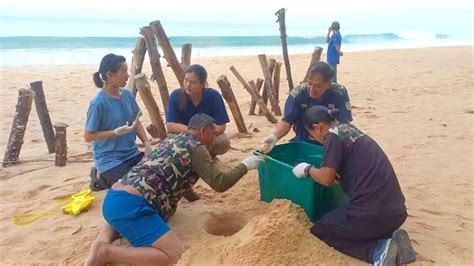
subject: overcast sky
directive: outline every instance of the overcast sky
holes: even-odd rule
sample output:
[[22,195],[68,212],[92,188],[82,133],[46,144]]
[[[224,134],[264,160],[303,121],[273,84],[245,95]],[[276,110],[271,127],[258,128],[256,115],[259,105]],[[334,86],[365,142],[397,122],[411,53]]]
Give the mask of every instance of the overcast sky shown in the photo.
[[164,23],[182,23],[193,22],[221,24],[275,25],[275,19],[274,12],[282,7],[287,7],[287,25],[292,25],[327,27],[331,21],[336,20],[340,21],[346,33],[364,33],[369,31],[392,32],[397,29],[428,31],[442,33],[472,34],[473,30],[474,5],[472,0],[389,0],[385,1],[349,0],[343,1],[281,0],[262,1],[254,0],[221,1],[215,0],[180,0],[129,1],[91,0],[1,0],[0,9],[2,20],[6,22],[5,17],[42,17],[55,18],[133,21],[138,23],[147,22],[158,19]]

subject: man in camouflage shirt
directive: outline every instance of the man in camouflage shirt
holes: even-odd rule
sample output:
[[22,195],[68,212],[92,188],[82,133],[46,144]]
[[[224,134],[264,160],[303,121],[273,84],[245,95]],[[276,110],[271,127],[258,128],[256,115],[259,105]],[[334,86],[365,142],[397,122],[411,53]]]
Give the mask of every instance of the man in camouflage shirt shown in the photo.
[[[100,265],[112,262],[141,265],[147,264],[166,265],[174,264],[184,250],[183,246],[166,222],[176,211],[178,203],[185,193],[201,178],[212,188],[219,192],[224,192],[238,182],[249,170],[256,169],[264,158],[252,155],[246,158],[239,164],[229,171],[222,172],[211,157],[209,150],[213,145],[217,134],[216,125],[213,118],[203,113],[199,113],[192,117],[188,125],[188,131],[180,134],[174,138],[168,138],[162,141],[151,153],[135,166],[120,180],[113,185],[105,197],[103,203],[103,214],[107,223],[93,244],[86,265]],[[127,239],[133,247],[119,247],[111,244],[118,234]]]
[[311,67],[308,73],[308,82],[304,83],[292,90],[286,101],[283,118],[277,125],[273,133],[266,137],[262,142],[260,152],[267,153],[271,150],[278,140],[287,135],[292,126],[296,136],[291,140],[299,140],[315,144],[320,144],[311,138],[303,124],[303,116],[306,110],[313,106],[319,105],[332,109],[336,108],[340,110],[339,122],[344,123],[350,123],[352,120],[351,107],[347,90],[344,86],[336,83],[332,83],[334,72],[330,65],[324,62],[318,62]]

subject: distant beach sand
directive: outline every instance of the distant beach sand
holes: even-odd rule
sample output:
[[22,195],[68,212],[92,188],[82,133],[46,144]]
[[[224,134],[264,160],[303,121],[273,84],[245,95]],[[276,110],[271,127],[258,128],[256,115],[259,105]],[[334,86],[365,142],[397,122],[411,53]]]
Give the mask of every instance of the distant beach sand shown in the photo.
[[[391,159],[406,197],[409,217],[404,227],[411,235],[414,247],[418,253],[418,265],[474,265],[474,214],[473,210],[474,144],[473,46],[452,47],[390,50],[345,53],[338,71],[339,81],[348,88],[353,108],[354,124],[377,141]],[[59,211],[64,203],[57,198],[88,188],[88,175],[92,162],[77,162],[90,158],[90,144],[84,142],[82,134],[85,115],[89,102],[96,92],[91,79],[92,73],[98,69],[98,65],[74,65],[1,67],[0,147],[4,151],[10,131],[19,89],[36,80],[42,80],[52,121],[67,123],[68,156],[70,160],[65,167],[54,167],[54,154],[48,154],[37,115],[33,106],[20,159],[31,161],[0,170],[0,264],[82,264],[103,223],[101,205],[105,192],[94,193],[96,200],[88,211],[76,217],[62,214],[42,217],[28,225],[20,226],[12,224],[12,217],[27,212]],[[200,180],[195,188],[203,199],[193,203],[182,200],[176,214],[170,219],[170,225],[188,249],[179,263],[183,265],[243,265],[280,264],[303,265],[313,264],[336,265],[365,264],[340,253],[322,243],[309,232],[309,222],[300,208],[283,200],[266,203],[260,201],[257,171],[251,171],[234,187],[222,194],[214,192]],[[247,80],[263,76],[256,56],[239,57],[197,58],[191,62],[204,65],[208,69],[210,86],[217,89],[216,79],[222,74],[228,77],[243,113],[247,127],[259,129],[249,137],[239,138],[233,120],[228,127],[233,149],[221,158],[221,163],[227,166],[238,164],[274,127],[262,116],[246,116],[251,98],[228,69],[233,64]],[[291,55],[291,63],[294,82],[298,83],[304,77],[311,55]],[[288,92],[285,70],[282,66],[279,103],[283,108]],[[227,237],[213,235],[209,233],[224,225],[237,232]],[[165,68],[169,88],[176,88],[178,83],[170,68]],[[145,113],[141,120],[147,125],[150,120],[143,104],[139,98],[139,104]],[[156,83],[151,82],[156,101],[161,104]],[[152,73],[148,64],[143,71],[150,77]],[[282,142],[288,141],[292,137],[290,133]]]

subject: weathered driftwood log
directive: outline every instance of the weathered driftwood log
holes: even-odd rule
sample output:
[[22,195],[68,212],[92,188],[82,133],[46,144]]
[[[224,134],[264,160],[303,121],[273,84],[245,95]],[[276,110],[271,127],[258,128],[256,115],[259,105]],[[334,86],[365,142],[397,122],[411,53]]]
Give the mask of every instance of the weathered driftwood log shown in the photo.
[[167,135],[165,126],[162,118],[160,112],[160,110],[153,96],[150,88],[150,84],[149,84],[145,74],[143,73],[139,73],[134,77],[139,94],[149,114],[152,124],[157,131],[159,139],[164,139]]
[[[130,77],[134,77],[136,74],[141,73],[146,52],[146,43],[145,39],[141,37],[137,37],[135,49],[132,52],[133,55],[131,64],[130,73]],[[127,87],[132,93],[134,97],[136,97],[137,89],[135,85],[135,82],[133,78],[130,78]]]
[[[271,76],[273,74],[273,70],[276,63],[276,60],[272,58],[268,59],[268,65],[270,72]],[[267,104],[268,100],[267,90],[265,89],[262,94],[262,98],[263,98],[265,104]],[[273,109],[273,105],[272,107],[272,111],[274,111]],[[259,112],[260,114],[260,111]]]
[[323,48],[316,46],[313,52],[312,57],[305,76],[303,80],[303,82],[307,82],[309,71],[313,64],[314,64],[319,61],[320,61]]
[[273,88],[277,102],[279,103],[279,96],[280,80],[280,76],[282,63],[280,62],[276,62],[273,72],[273,77],[272,75],[273,81]]
[[55,153],[55,136],[52,124],[47,105],[43,88],[42,81],[36,81],[31,83],[30,82],[30,87],[33,91],[35,95],[34,100],[37,113],[40,122],[47,147],[49,153]]
[[226,76],[222,75],[217,79],[218,86],[221,88],[223,98],[225,99],[233,116],[239,132],[242,133],[247,133],[247,128],[246,128],[244,119],[240,110],[239,106],[232,89],[231,85]]
[[250,80],[249,85],[254,93],[256,94],[257,98],[257,103],[259,106],[262,112],[270,122],[275,123],[279,122],[278,121],[268,108],[263,102],[263,100],[257,91],[255,82]]
[[273,91],[273,87],[271,73],[269,69],[267,60],[266,55],[262,54],[258,55],[258,56],[262,70],[265,80],[265,87],[270,103],[275,114],[275,115],[280,116],[281,114],[281,110],[277,101],[276,100],[275,95]]
[[[248,115],[255,115],[256,102],[252,99],[251,103],[250,104]],[[258,93],[260,94],[261,89],[264,81],[263,79],[257,78],[256,85]],[[258,112],[261,113],[261,110]]]
[[64,166],[66,165],[67,157],[67,146],[66,129],[68,125],[64,123],[55,123],[54,127],[56,131],[56,150],[55,165],[58,166]]
[[184,71],[182,67],[178,61],[175,53],[163,28],[160,21],[158,20],[150,23],[150,25],[162,49],[166,59],[168,63],[172,69],[181,87],[183,87],[184,77]]
[[22,145],[25,132],[34,96],[34,92],[29,89],[20,89],[15,113],[9,138],[7,146],[2,165],[4,167],[18,163],[19,156]]
[[234,66],[231,66],[230,69],[231,71],[242,84],[251,96],[253,100],[257,103],[262,110],[267,119],[272,123],[277,123],[278,121],[273,115],[264,103],[262,98],[258,92],[255,83],[252,81],[249,83],[253,85],[249,85],[246,81],[240,74]]
[[141,28],[141,33],[144,37],[148,48],[148,52],[153,75],[152,79],[156,81],[159,88],[161,98],[165,114],[167,111],[169,97],[169,93],[166,81],[160,61],[160,55],[158,51],[157,46],[156,40],[151,27],[146,26]]
[[191,63],[191,59],[192,45],[191,43],[185,43],[187,44],[183,44],[181,48],[181,67],[182,67],[184,71],[188,68]]
[[289,88],[290,93],[294,87],[292,78],[291,69],[288,53],[287,40],[286,28],[285,21],[285,10],[286,9],[282,8],[274,14],[278,17],[277,21],[279,24],[280,28],[280,34],[282,46],[284,60],[287,77]]

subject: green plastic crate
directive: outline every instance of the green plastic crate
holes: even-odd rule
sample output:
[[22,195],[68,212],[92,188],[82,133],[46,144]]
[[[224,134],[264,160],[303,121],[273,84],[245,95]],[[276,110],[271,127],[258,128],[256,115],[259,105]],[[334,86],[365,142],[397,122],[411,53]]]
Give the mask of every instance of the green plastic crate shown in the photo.
[[[261,163],[258,169],[261,199],[266,202],[270,202],[274,199],[287,199],[301,206],[305,211],[311,221],[315,221],[334,208],[348,202],[348,197],[341,189],[337,183],[327,187],[319,184],[311,178],[296,178],[292,172],[292,168],[301,162],[306,162],[319,167],[323,156],[323,147],[300,141],[296,141],[284,144],[276,145],[269,154],[265,162]],[[260,154],[257,150],[254,154]]]

